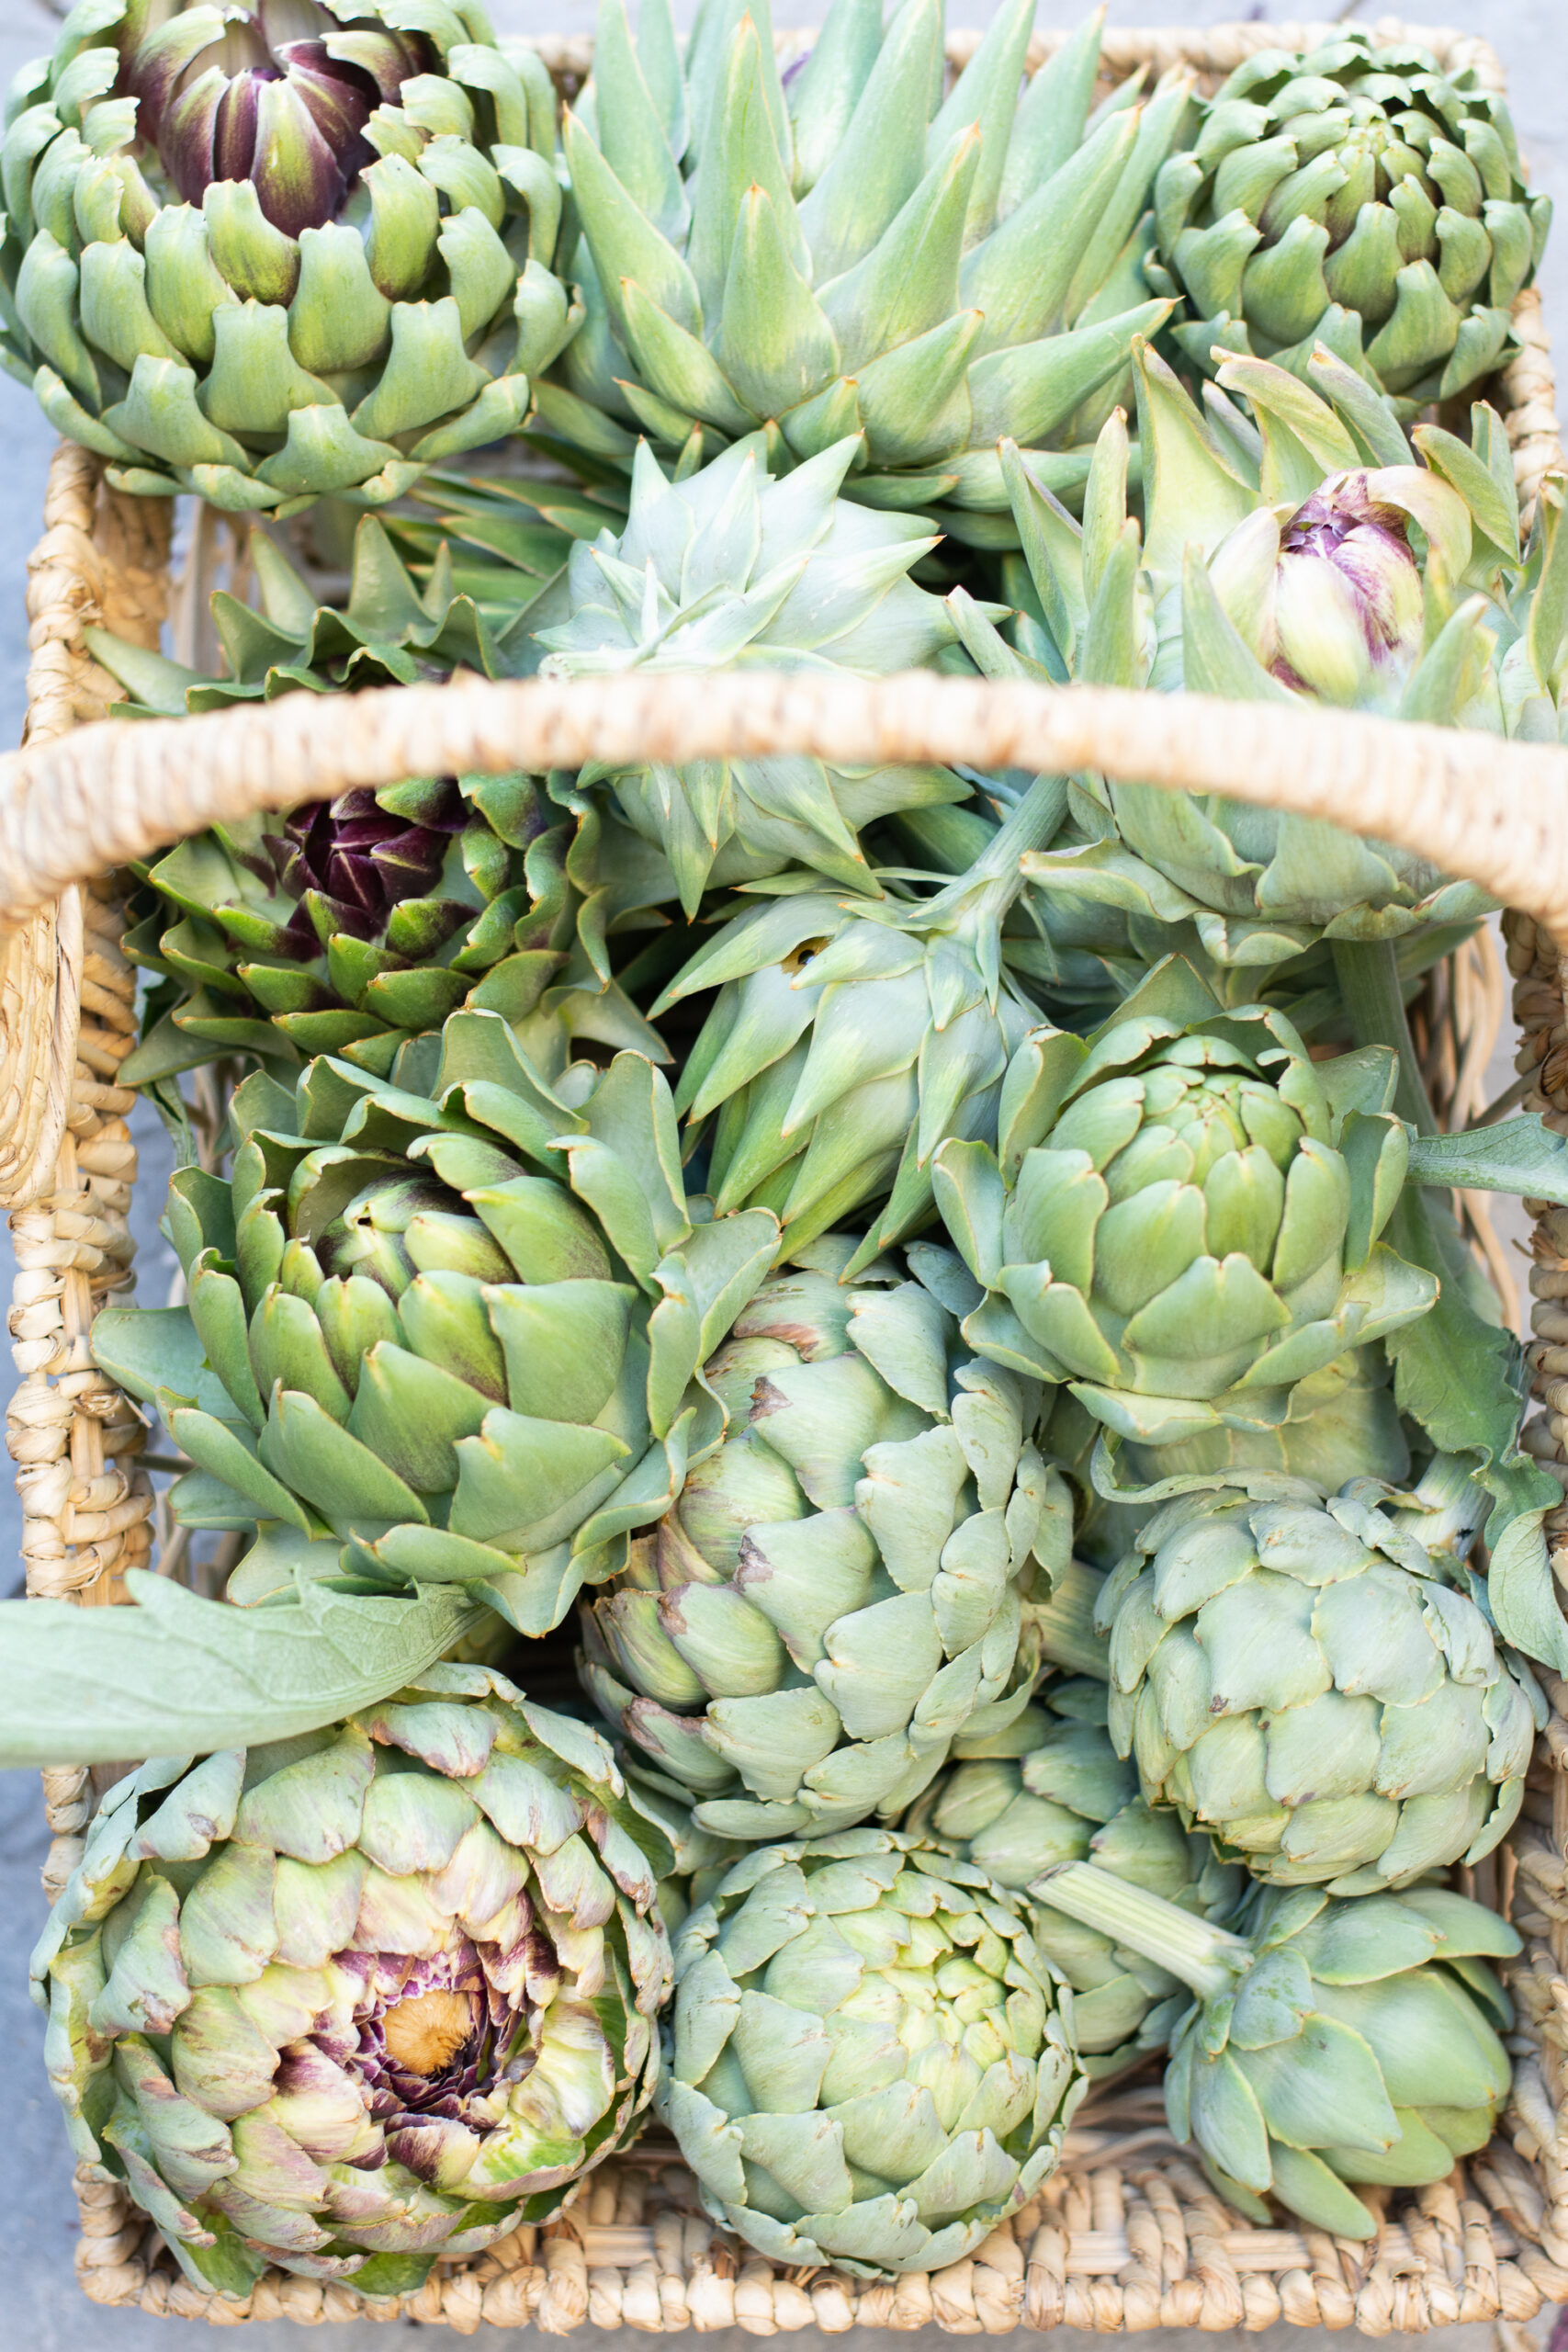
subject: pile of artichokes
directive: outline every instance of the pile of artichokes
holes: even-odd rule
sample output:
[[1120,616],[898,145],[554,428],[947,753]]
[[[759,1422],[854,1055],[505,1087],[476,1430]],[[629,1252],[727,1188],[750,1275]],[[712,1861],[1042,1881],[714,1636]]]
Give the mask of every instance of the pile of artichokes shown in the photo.
[[[674,2139],[711,2220],[773,2261],[874,2278],[949,2267],[1037,2205],[1087,2088],[1163,2068],[1168,2128],[1241,2214],[1368,2239],[1379,2219],[1358,2188],[1430,2185],[1485,2144],[1508,2098],[1512,1927],[1452,1887],[1508,1834],[1568,1652],[1541,1529],[1562,1489],[1521,1448],[1522,1359],[1454,1206],[1489,1190],[1568,1205],[1568,1146],[1530,1114],[1444,1134],[1411,1038],[1410,1004],[1495,908],[1464,877],[1323,822],[1118,779],[750,754],[672,763],[653,747],[575,771],[407,776],[169,842],[124,876],[142,1033],[123,1069],[174,1134],[172,1302],[102,1304],[85,1357],[154,1423],[179,1577],[130,1575],[128,1608],[0,1603],[9,1763],[118,1763],[36,1954],[50,2069],[77,2158],[119,2184],[191,2279],[239,2315],[269,2267],[385,2300],[565,2207],[652,2119]],[[908,672],[1324,706],[1540,743],[1568,741],[1568,483],[1550,477],[1525,515],[1493,386],[1547,231],[1499,96],[1349,28],[1309,54],[1261,49],[1211,98],[1183,72],[1104,84],[1096,17],[1028,76],[1033,0],[1007,0],[959,73],[944,70],[942,0],[835,0],[813,44],[718,0],[681,43],[667,0],[602,0],[592,74],[563,102],[533,44],[496,37],[477,0],[81,0],[6,114],[0,355],[126,493],[191,493],[232,515],[244,559],[211,608],[210,670],[87,631],[134,718],[450,681],[744,670],[869,680]]]

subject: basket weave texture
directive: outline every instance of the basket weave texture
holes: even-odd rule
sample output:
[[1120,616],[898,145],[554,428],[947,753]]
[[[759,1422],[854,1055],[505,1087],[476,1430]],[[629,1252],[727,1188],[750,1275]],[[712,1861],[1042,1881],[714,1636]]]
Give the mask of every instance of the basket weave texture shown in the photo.
[[[978,765],[1085,768],[1289,806],[1412,845],[1504,897],[1525,1104],[1568,1134],[1568,1037],[1560,940],[1568,941],[1568,753],[1351,718],[1077,690],[1062,693],[917,677],[872,685],[664,678],[555,687],[467,684],[319,702],[305,696],[172,724],[96,725],[118,690],[85,650],[85,623],[155,646],[168,600],[169,507],[108,492],[89,454],[64,444],[54,462],[28,593],[32,650],[26,749],[0,763],[0,1204],[12,1208],[18,1272],[9,1324],[18,1378],[6,1439],[18,1470],[28,1592],[95,1604],[123,1599],[124,1570],[151,1564],[153,1505],[136,1410],[92,1364],[87,1334],[96,1307],[131,1282],[130,1091],[114,1081],[134,1040],[135,989],[107,869],[212,820],[408,775],[579,763],[627,752],[677,761],[725,750],[832,750],[840,761],[960,757]],[[80,2166],[79,2279],[93,2301],[219,2322],[408,2317],[472,2334],[482,2324],[750,2332],[938,2326],[957,2334],[1074,2328],[1356,2326],[1371,2335],[1484,2320],[1519,2324],[1568,2290],[1568,1688],[1546,1676],[1551,1712],[1516,1831],[1466,1888],[1510,1915],[1528,1945],[1509,1978],[1518,2012],[1513,2100],[1493,2145],[1431,2188],[1360,2192],[1384,2217],[1370,2244],[1243,2222],[1168,2137],[1158,2084],[1111,2085],[1078,2116],[1061,2170],[1026,2210],[948,2271],[876,2285],[832,2272],[784,2273],[710,2224],[672,2148],[657,2132],[599,2170],[558,2222],[520,2229],[481,2257],[438,2265],[419,2293],[390,2302],[269,2270],[239,2306],[192,2286],[117,2181]],[[1568,1588],[1568,1213],[1535,1207],[1531,1380],[1541,1409],[1526,1442],[1565,1488],[1550,1531],[1558,1581]],[[1474,1110],[1498,990],[1483,941],[1438,978],[1416,1021],[1440,1116],[1458,1125]],[[1520,351],[1501,389],[1523,503],[1562,455],[1539,300],[1527,293],[1516,310]],[[1185,63],[1210,87],[1258,47],[1314,42],[1334,27],[1247,24],[1190,31],[1107,33],[1105,72]],[[73,1867],[96,1793],[91,1775],[64,1769],[44,1774],[52,1893]],[[1468,35],[1415,31],[1447,67],[1502,86],[1494,53]],[[538,44],[563,85],[586,76],[592,44],[572,36]],[[955,34],[948,48],[961,62],[976,36]]]

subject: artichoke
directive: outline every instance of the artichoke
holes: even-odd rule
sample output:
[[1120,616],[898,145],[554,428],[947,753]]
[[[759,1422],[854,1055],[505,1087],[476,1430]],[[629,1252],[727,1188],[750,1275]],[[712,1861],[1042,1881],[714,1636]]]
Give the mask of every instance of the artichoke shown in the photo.
[[[126,1084],[151,1084],[229,1050],[285,1063],[330,1050],[385,1075],[407,1035],[435,1028],[459,1006],[502,1012],[526,1042],[531,1059],[553,1074],[576,1037],[665,1059],[664,1048],[615,976],[610,939],[660,920],[649,910],[675,892],[665,861],[559,780],[553,804],[541,780],[516,774],[415,779],[216,827],[140,866],[126,952],[167,984],[150,998],[146,1036],[119,1071]],[[421,594],[376,516],[359,521],[347,608],[317,607],[307,582],[258,531],[251,548],[265,605],[260,614],[221,591],[210,602],[226,674],[209,679],[99,629],[89,632],[94,656],[127,687],[133,713],[200,711],[302,690],[322,693],[446,676],[459,666],[506,674],[508,628],[493,630],[469,596],[452,593],[450,563],[439,559]],[[517,622],[538,582],[510,566]],[[570,539],[558,534],[558,570]]]
[[[728,667],[846,672],[865,677],[927,664],[956,643],[956,629],[942,601],[907,576],[938,539],[918,518],[870,513],[838,497],[856,445],[844,439],[779,481],[769,476],[767,442],[751,435],[693,476],[669,482],[645,443],[637,449],[626,529],[573,546],[565,575],[545,594],[528,618],[545,676],[569,677]],[[802,755],[701,762],[678,770],[661,763],[582,768],[581,786],[608,782],[626,821],[670,860],[689,915],[708,886],[746,882],[798,864],[836,882],[872,888],[856,828],[894,810],[964,799],[968,788],[945,769],[910,766],[844,771]]]
[[[970,652],[987,673],[1285,701],[1297,695],[1393,716],[1512,734],[1556,732],[1563,629],[1558,595],[1541,593],[1555,512],[1550,491],[1528,563],[1521,551],[1512,450],[1494,412],[1476,408],[1471,446],[1435,425],[1416,428],[1422,466],[1382,400],[1325,350],[1310,362],[1311,386],[1260,360],[1227,360],[1205,415],[1152,352],[1135,352],[1145,526],[1127,515],[1129,447],[1124,422],[1113,416],[1098,442],[1081,529],[1015,451],[1002,451],[1025,555],[1006,574],[1021,615],[1011,647],[956,594],[951,601]],[[1258,981],[1327,940],[1348,993],[1354,967],[1427,932],[1444,945],[1494,906],[1475,885],[1445,876],[1424,857],[1298,815],[1089,775],[1071,780],[1066,826],[1055,842],[1025,855],[1053,922],[1084,901],[1148,933],[1190,922],[1215,964],[1255,968]]]
[[0,167],[6,208],[0,248],[1,353],[62,432],[108,459],[116,488],[162,495],[183,487],[230,511],[290,514],[324,492],[371,507],[401,496],[428,467],[514,431],[529,410],[531,376],[555,359],[581,317],[550,267],[561,218],[553,86],[537,55],[519,42],[495,43],[478,1],[248,0],[219,9],[175,0],[79,0],[50,58],[24,69],[12,91]]
[[[946,1142],[933,1159],[935,1193],[947,1228],[986,1298],[964,1321],[964,1338],[992,1360],[1043,1380],[1064,1382],[1093,1419],[1131,1444],[1144,1471],[1216,1468],[1235,1459],[1234,1430],[1267,1463],[1278,1433],[1344,1385],[1347,1354],[1414,1321],[1434,1304],[1438,1281],[1379,1240],[1404,1184],[1410,1149],[1404,1125],[1389,1111],[1398,1067],[1391,1051],[1374,1047],[1314,1065],[1283,1012],[1255,1004],[1224,1011],[1191,966],[1170,956],[1088,1042],[1066,1031],[1038,1030],[1015,1057],[1003,1085],[998,1152],[979,1142]],[[1404,1455],[1396,1424],[1381,1442]]]
[[[1022,1894],[1041,1873],[1066,1860],[1086,1860],[1209,1920],[1226,1921],[1242,1900],[1243,1871],[1221,1860],[1206,1834],[1186,1830],[1170,1812],[1156,1809],[1139,1793],[1135,1770],[1117,1756],[1107,1729],[1105,1680],[1083,1676],[1048,1679],[1015,1723],[1002,1733],[955,1741],[951,1763],[904,1817],[905,1831],[938,1841],[1002,1888]],[[1165,2046],[1179,2011],[1179,1983],[1155,1962],[1119,1947],[1114,1938],[1073,1924],[1046,1905],[1028,1914],[1036,1946],[1074,1988],[1074,2040],[1091,2078],[1109,2076]]]
[[1070,1513],[1065,1481],[1044,1470],[1030,1438],[1039,1404],[1038,1384],[970,1356],[941,1296],[945,1253],[922,1248],[914,1261],[932,1288],[883,1259],[851,1283],[839,1280],[855,1244],[829,1235],[756,1293],[703,1376],[728,1411],[731,1435],[694,1470],[659,1526],[632,1544],[630,1563],[583,1616],[585,1687],[604,1716],[664,1774],[694,1794],[696,1825],[737,1840],[824,1834],[906,1806],[940,1768],[956,1736],[1003,1727],[1028,1702],[1032,1652],[1020,1653],[1021,1589],[1032,1556],[1055,1560]]
[[1536,1732],[1546,1724],[1546,1704],[1529,1666],[1496,1643],[1482,1579],[1467,1577],[1462,1559],[1488,1502],[1462,1461],[1438,1456],[1410,1498],[1362,1479],[1331,1498],[1303,1481],[1276,1478],[1241,1492],[1234,1483],[1180,1495],[1154,1510],[1101,1594],[1097,1622],[1111,1634],[1111,1729],[1119,1753],[1134,1755],[1145,1793],[1212,1833],[1259,1879],[1285,1885],[1325,1883],[1336,1894],[1364,1894],[1492,1851],[1519,1813]]
[[659,1833],[637,1815],[602,1738],[584,1725],[530,1703],[497,1672],[447,1664],[351,1721],[276,1746],[151,1762],[116,1783],[34,1954],[35,1997],[50,2010],[47,2063],[78,2160],[120,2181],[196,2282],[242,2300],[269,2262],[308,2278],[352,2278],[370,2295],[411,2291],[438,2257],[466,2255],[560,2209],[583,2173],[629,2141],[660,2070],[656,2017],[671,1988],[671,1951],[654,1903]]
[[400,1056],[395,1085],[327,1056],[312,1061],[292,1089],[258,1071],[232,1097],[233,1174],[227,1182],[196,1167],[175,1172],[166,1222],[186,1274],[188,1306],[107,1310],[94,1325],[96,1362],[131,1393],[154,1402],[196,1469],[173,1489],[175,1515],[187,1526],[263,1530],[230,1584],[231,1599],[263,1600],[300,1575],[346,1579],[350,1589],[462,1581],[526,1633],[557,1623],[581,1584],[620,1564],[626,1532],[670,1508],[686,1471],[721,1441],[726,1410],[698,1371],[761,1279],[776,1247],[776,1222],[762,1211],[698,1224],[680,1185],[674,1122],[666,1083],[643,1057],[619,1055],[605,1073],[573,1065],[554,1093],[530,1067],[499,1014],[464,1012]]
[[563,441],[625,463],[640,431],[694,462],[763,425],[799,460],[855,436],[860,476],[851,492],[878,506],[924,508],[945,500],[960,536],[1011,541],[995,443],[1005,434],[1039,449],[1054,487],[1081,489],[1086,452],[1061,447],[1084,404],[1122,375],[1133,334],[1164,323],[1172,303],[1150,300],[1141,266],[1147,194],[1187,107],[1186,82],[1175,78],[1141,108],[1117,104],[1085,135],[1100,53],[1100,18],[1089,20],[1019,97],[1035,0],[1009,0],[944,100],[942,0],[908,0],[884,31],[876,0],[836,0],[809,54],[781,81],[769,11],[728,0],[703,11],[682,56],[666,0],[645,0],[634,42],[622,0],[600,0],[593,80],[562,134],[581,240],[562,268],[580,283],[588,318],[552,381],[536,388],[539,420]]
[[833,2266],[859,2276],[940,2269],[966,2256],[1053,2172],[1086,2081],[1072,2041],[1072,2001],[1010,1903],[975,1869],[887,1831],[860,1829],[754,1851],[734,1865],[677,1934],[672,2057],[656,2098],[715,2220],[779,2263]]
[[1192,145],[1164,162],[1155,185],[1156,254],[1145,264],[1152,284],[1186,297],[1195,315],[1171,330],[1188,356],[1207,371],[1217,345],[1301,368],[1320,340],[1413,412],[1428,401],[1456,398],[1496,368],[1507,346],[1512,302],[1538,268],[1551,215],[1550,198],[1529,198],[1507,106],[1468,70],[1449,80],[1428,51],[1411,44],[1374,47],[1367,33],[1346,28],[1312,52],[1265,49],[1245,61],[1204,107]]
[[901,892],[859,901],[800,888],[737,915],[671,981],[651,1009],[656,1021],[688,996],[717,987],[717,998],[683,1065],[675,1102],[697,1127],[714,1117],[707,1178],[720,1207],[772,1206],[795,1247],[883,1197],[850,1272],[931,1218],[931,1158],[950,1136],[994,1140],[1002,1075],[1039,1015],[1004,951],[1003,926],[1024,885],[1018,860],[1026,846],[1053,837],[1066,797],[1059,777],[1036,778],[964,873],[923,900]]
[[1512,2023],[1512,2006],[1487,1961],[1512,1957],[1522,1948],[1516,1930],[1484,1906],[1434,1886],[1332,1902],[1319,1890],[1262,1891],[1242,1936],[1224,1932],[1143,1889],[1118,1883],[1105,1871],[1069,1862],[1039,1882],[1035,1897],[1147,1957],[1183,1980],[1197,1997],[1175,2032],[1165,2083],[1168,2119],[1179,2141],[1196,2143],[1207,2174],[1233,2205],[1268,2227],[1268,2193],[1313,2226],[1354,2240],[1376,2237],[1381,2221],[1349,2184],[1417,2187],[1446,2180],[1458,2159],[1485,2146],[1508,2094],[1511,2068],[1500,2036]]

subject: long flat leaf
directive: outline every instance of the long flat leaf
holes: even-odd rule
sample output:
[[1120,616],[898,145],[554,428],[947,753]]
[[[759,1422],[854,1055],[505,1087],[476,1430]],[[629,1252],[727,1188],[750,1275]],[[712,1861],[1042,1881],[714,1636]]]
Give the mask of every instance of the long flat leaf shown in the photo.
[[1412,1139],[1409,1179],[1417,1184],[1501,1192],[1568,1205],[1568,1138],[1547,1128],[1539,1114],[1527,1114],[1469,1132],[1431,1136]]
[[424,1588],[408,1599],[350,1596],[302,1582],[291,1600],[246,1610],[206,1599],[147,1572],[130,1572],[131,1606],[94,1609],[45,1600],[0,1603],[0,1686],[7,1694],[0,1733],[0,1768],[134,1761],[156,1755],[199,1754],[299,1736],[387,1697],[431,1665],[484,1618],[486,1611],[458,1587]]

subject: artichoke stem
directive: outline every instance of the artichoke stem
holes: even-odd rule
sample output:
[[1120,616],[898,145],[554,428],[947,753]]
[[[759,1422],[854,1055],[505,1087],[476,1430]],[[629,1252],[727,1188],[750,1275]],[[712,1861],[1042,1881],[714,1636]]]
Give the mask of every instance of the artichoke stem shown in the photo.
[[1355,1046],[1380,1045],[1394,1049],[1399,1058],[1399,1080],[1393,1108],[1422,1136],[1439,1132],[1427,1095],[1409,1028],[1393,942],[1332,941],[1331,945],[1336,976],[1345,1003]]
[[1067,810],[1068,785],[1066,776],[1040,774],[1007,814],[979,856],[931,903],[928,913],[972,899],[987,885],[997,885],[995,915],[999,922],[1023,889],[1027,877],[1021,872],[1020,860],[1026,852],[1048,848],[1064,821]]
[[1066,1862],[1046,1871],[1030,1884],[1030,1897],[1101,1932],[1179,1978],[1202,2000],[1231,1994],[1252,1958],[1251,1947],[1242,1939],[1213,1927],[1158,1895],[1114,1877],[1108,1871],[1087,1863]]
[[1473,1475],[1472,1464],[1463,1455],[1439,1453],[1431,1460],[1414,1492],[1425,1510],[1393,1514],[1395,1525],[1410,1531],[1429,1552],[1450,1548],[1457,1557],[1463,1558],[1492,1502]]

